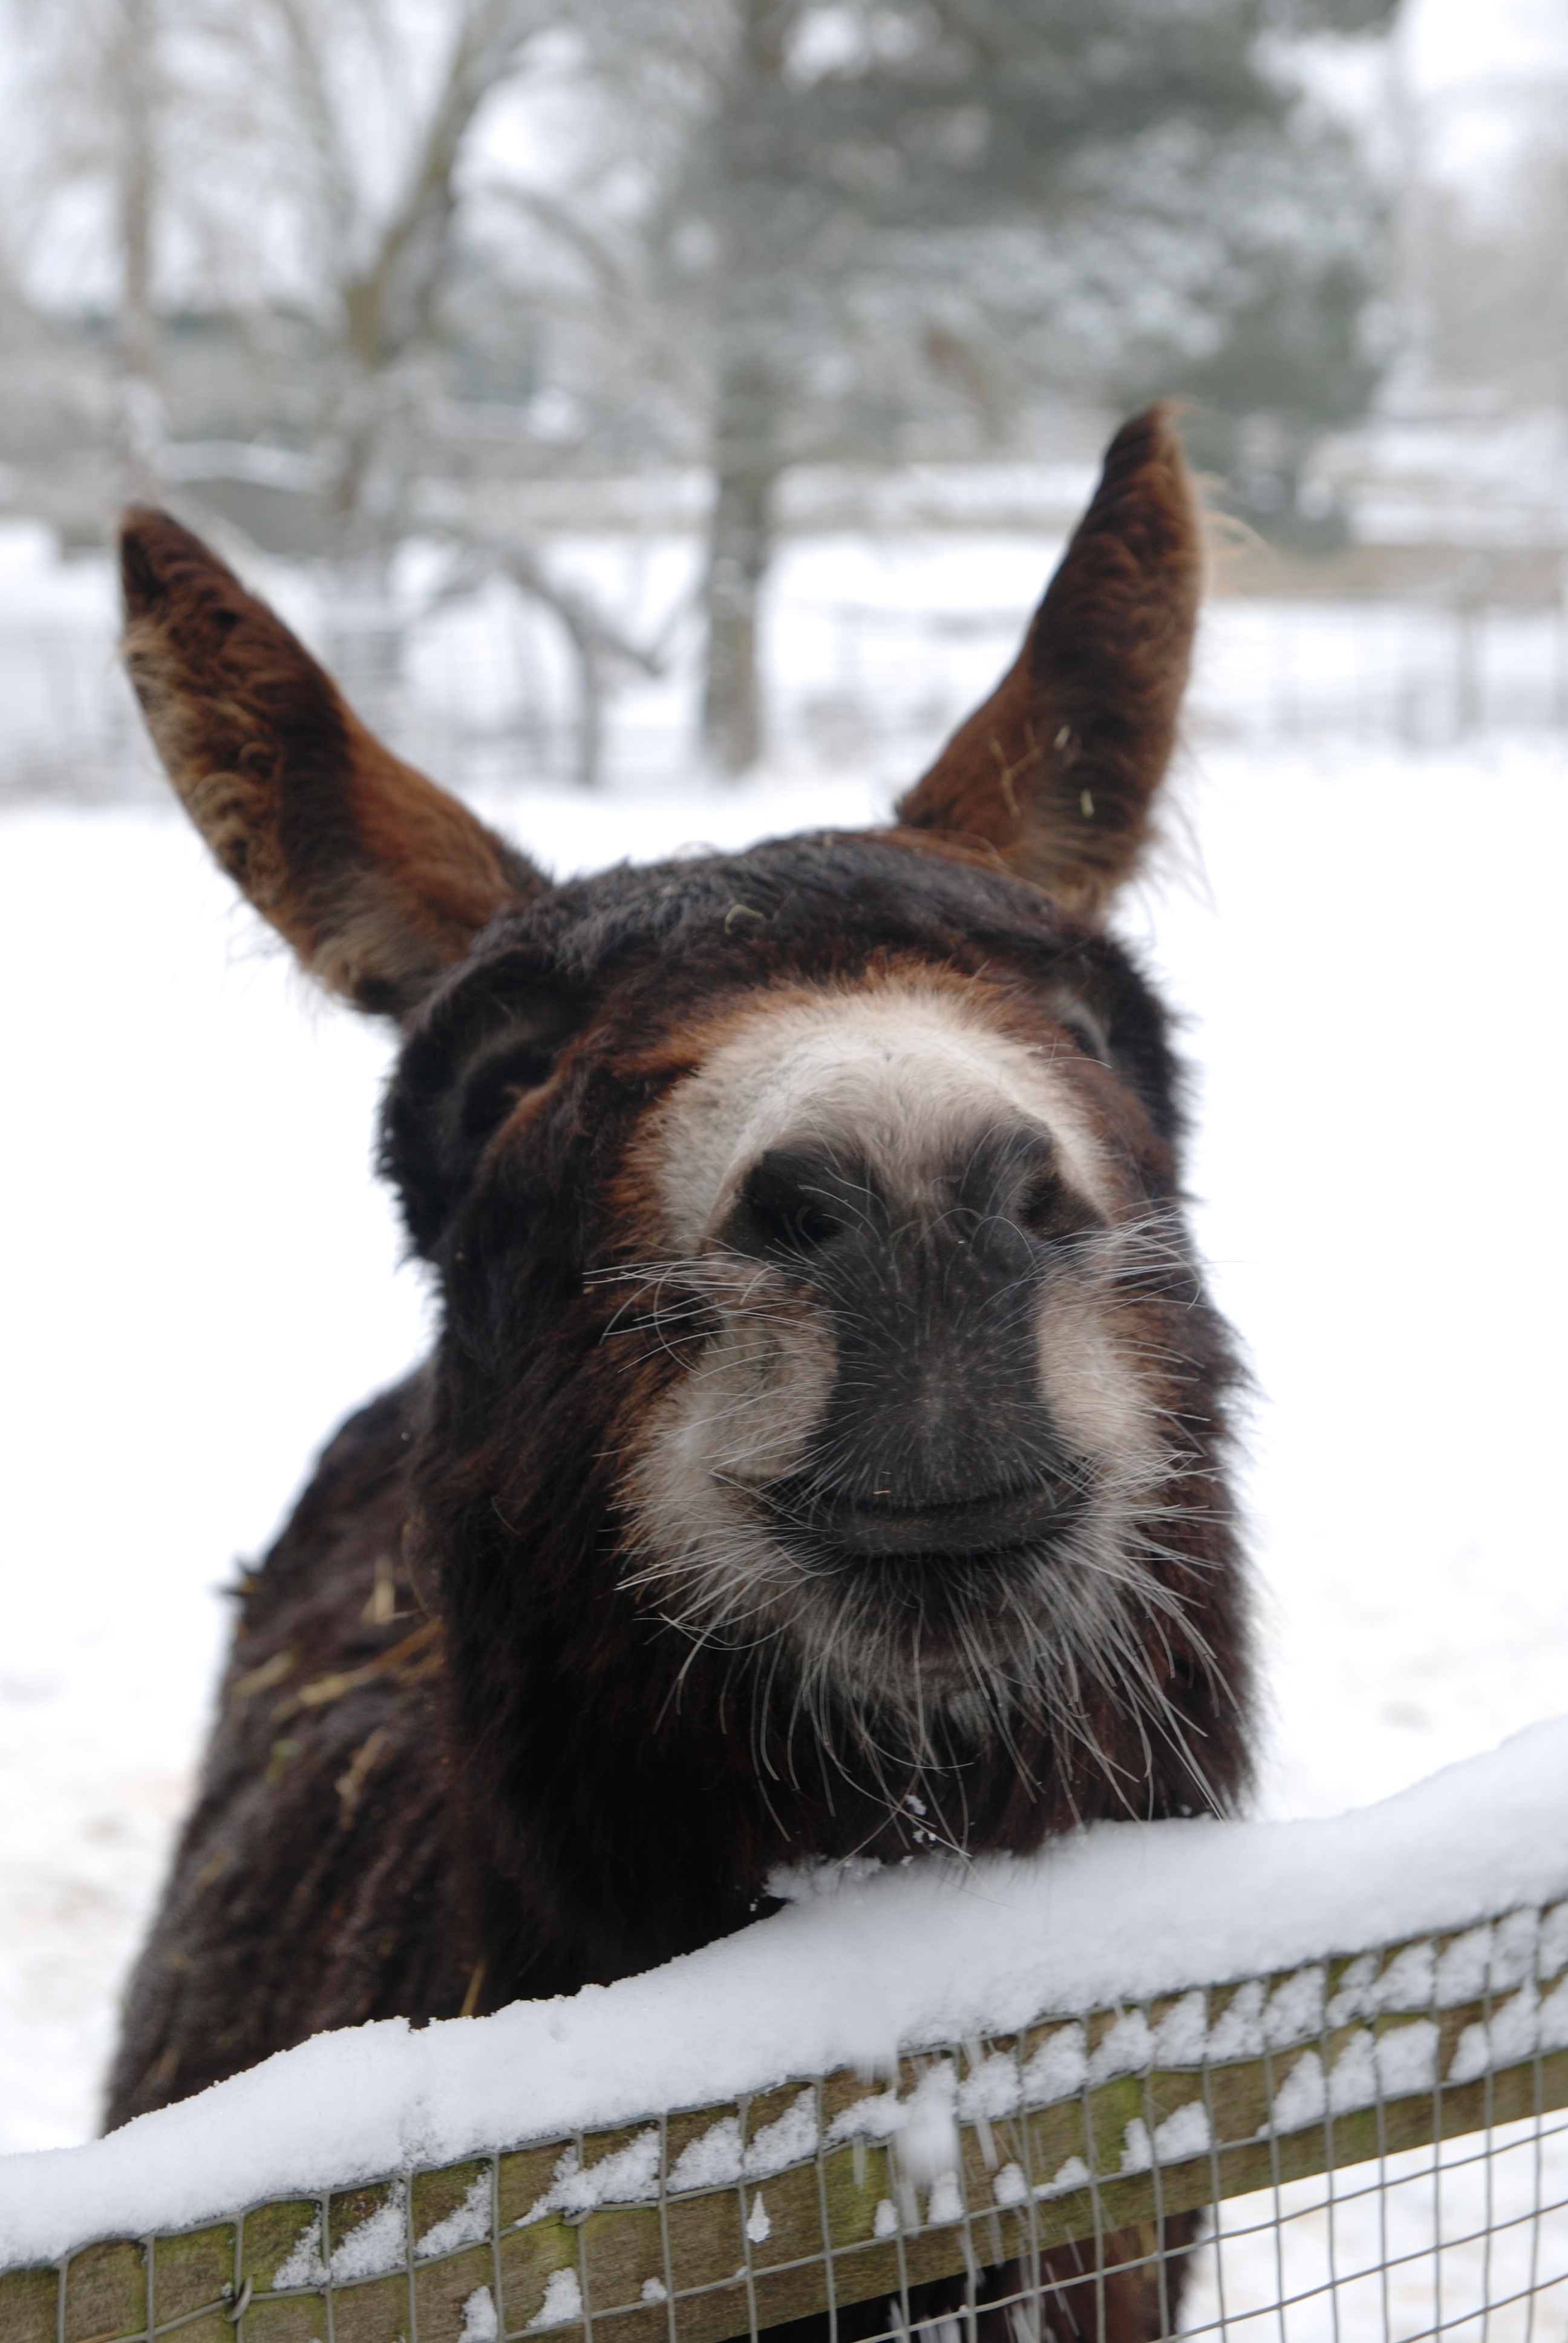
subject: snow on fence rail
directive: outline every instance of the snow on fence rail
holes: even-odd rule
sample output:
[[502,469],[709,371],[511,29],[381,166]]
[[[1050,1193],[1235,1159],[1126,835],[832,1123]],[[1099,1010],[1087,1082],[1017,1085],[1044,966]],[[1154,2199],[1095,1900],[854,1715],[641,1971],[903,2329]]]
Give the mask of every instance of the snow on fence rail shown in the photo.
[[[365,2343],[607,2332],[636,2343],[716,2343],[794,2318],[885,2299],[889,2334],[910,2332],[911,2287],[1019,2260],[1000,2298],[1031,2303],[1030,2263],[1076,2242],[1090,2273],[1148,2268],[1155,2291],[1174,2292],[1153,2227],[1173,2215],[1267,2191],[1261,2224],[1284,2220],[1283,2184],[1331,2174],[1346,2205],[1381,2185],[1399,2151],[1482,2136],[1482,2154],[1529,2154],[1540,2184],[1522,2220],[1566,2210],[1563,2170],[1548,2173],[1546,2150],[1564,2138],[1544,2117],[1568,2103],[1568,1905],[1428,1939],[1274,1976],[930,2048],[874,2086],[851,2069],[705,2107],[326,2194],[271,2202],[193,2233],[96,2243],[59,2263],[0,2278],[0,2332],[12,2343],[186,2335],[195,2343]],[[1448,2276],[1449,2313],[1422,2322],[1381,2323],[1379,2332],[1439,2333],[1568,2285],[1567,2231],[1532,2256],[1524,2282]],[[1233,2328],[1258,2313],[1205,2302],[1202,2269],[1189,2332]],[[1387,2258],[1302,2287],[1295,2300],[1374,2276],[1386,2298]],[[1451,2257],[1475,2221],[1466,2213],[1438,2235]]]
[[1092,2284],[1129,2272],[1171,2326],[1180,2258],[1161,2222],[1216,2207],[1183,2290],[1182,2330],[1308,2335],[1563,2334],[1568,2325],[1568,1723],[1540,1728],[1381,1805],[1322,1824],[1107,1825],[1028,1864],[884,1873],[826,1891],[819,1876],[783,1914],[646,1978],[413,2033],[396,2021],[317,2040],[90,2147],[0,2160],[0,2329],[5,2343],[110,2343],[176,2334],[203,2343],[485,2343],[546,2333],[647,2343],[715,2343],[802,2316],[869,2305],[851,2331],[906,2336],[922,2317],[911,2288],[1012,2264],[994,2303],[1017,2302],[1019,2343],[1053,2322],[1039,2257],[1070,2252]]

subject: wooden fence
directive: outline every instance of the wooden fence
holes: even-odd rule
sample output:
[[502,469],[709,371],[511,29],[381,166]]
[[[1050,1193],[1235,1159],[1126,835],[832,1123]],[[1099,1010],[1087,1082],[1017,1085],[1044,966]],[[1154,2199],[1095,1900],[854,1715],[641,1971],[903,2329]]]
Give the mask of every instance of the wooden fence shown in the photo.
[[[971,2306],[952,2315],[973,2334],[975,2293],[1015,2308],[1014,2337],[1050,2328],[1050,2280],[1039,2260],[1069,2245],[1098,2285],[1136,2263],[1171,2326],[1176,2283],[1161,2225],[1171,2216],[1265,2192],[1252,2231],[1287,2221],[1290,2184],[1322,2175],[1330,2213],[1329,2278],[1292,2296],[1282,2258],[1271,2332],[1298,2331],[1304,2296],[1325,2297],[1339,2334],[1332,2207],[1391,2187],[1400,2156],[1428,2149],[1438,2273],[1433,2305],[1415,2322],[1382,2315],[1385,2334],[1495,2333],[1508,2306],[1523,2306],[1522,2331],[1563,2332],[1568,2292],[1568,2127],[1549,2118],[1568,2105],[1568,1902],[1469,1928],[1248,1980],[1081,2015],[1048,2014],[1020,2034],[920,2047],[880,2080],[841,2069],[722,2105],[658,2111],[613,2130],[529,2140],[453,2167],[405,2171],[337,2193],[252,2206],[192,2233],[95,2240],[55,2264],[0,2275],[3,2343],[125,2343],[177,2333],[189,2343],[471,2343],[545,2335],[628,2343],[715,2343],[818,2312],[828,2333],[907,2335],[922,2322],[921,2284],[957,2278]],[[1508,2224],[1528,2231],[1526,2260],[1493,2258],[1484,2220],[1480,2279],[1442,2294],[1443,2144],[1459,2141],[1472,2167],[1523,2147],[1534,2184]],[[1188,2331],[1231,2329],[1221,2284],[1218,2307],[1188,2292]]]

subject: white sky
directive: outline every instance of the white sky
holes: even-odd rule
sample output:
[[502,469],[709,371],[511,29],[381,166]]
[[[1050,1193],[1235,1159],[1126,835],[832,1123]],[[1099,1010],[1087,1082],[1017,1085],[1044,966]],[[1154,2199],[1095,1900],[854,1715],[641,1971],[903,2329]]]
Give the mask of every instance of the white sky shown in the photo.
[[1418,89],[1428,95],[1462,93],[1487,82],[1516,80],[1528,83],[1544,70],[1568,71],[1568,6],[1563,0],[1406,0],[1401,30],[1410,68]]
[[1568,0],[1405,0],[1396,36],[1396,58],[1425,171],[1462,186],[1482,202],[1523,132],[1561,131],[1568,101]]

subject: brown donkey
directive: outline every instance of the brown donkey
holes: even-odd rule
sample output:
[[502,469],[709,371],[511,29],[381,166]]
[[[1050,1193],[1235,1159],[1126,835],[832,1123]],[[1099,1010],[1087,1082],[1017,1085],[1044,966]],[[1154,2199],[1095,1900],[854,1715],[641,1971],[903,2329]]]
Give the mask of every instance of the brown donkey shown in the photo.
[[[1085,1821],[1231,1807],[1247,1775],[1249,1646],[1223,1460],[1233,1363],[1181,1221],[1179,1084],[1161,1008],[1101,916],[1144,849],[1184,686],[1200,584],[1199,522],[1177,441],[1159,409],[1126,426],[1013,668],[878,833],[819,834],[558,886],[369,736],[287,629],[175,520],[137,510],[124,531],[128,665],[174,785],[224,867],[324,984],[405,1032],[384,1112],[381,1161],[443,1294],[442,1333],[427,1366],[339,1430],[276,1547],[248,1578],[199,1798],[130,1992],[108,2122],[186,2096],[324,2027],[476,2012],[637,1972],[745,1925],[779,1863],[945,1847],[1025,1851]],[[1121,2337],[1157,2331],[1152,2280],[1101,2294]],[[1093,2291],[1055,2267],[1057,2333],[1094,2326]]]

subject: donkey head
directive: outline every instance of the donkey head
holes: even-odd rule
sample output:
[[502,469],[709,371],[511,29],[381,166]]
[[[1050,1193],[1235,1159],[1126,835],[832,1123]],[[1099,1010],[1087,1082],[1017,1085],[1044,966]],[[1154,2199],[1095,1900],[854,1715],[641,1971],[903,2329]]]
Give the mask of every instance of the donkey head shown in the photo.
[[[812,836],[558,886],[370,738],[287,630],[175,521],[137,511],[124,536],[129,668],[170,777],[220,860],[314,974],[406,1031],[384,1113],[383,1156],[416,1245],[438,1269],[446,1312],[411,1480],[412,1533],[447,1629],[457,1733],[500,1868],[553,1878],[596,1862],[668,1915],[664,1945],[713,1930],[674,1906],[741,1893],[781,1856],[947,1839],[1020,1846],[1095,1813],[1169,1812],[1229,1801],[1244,1772],[1245,1638],[1221,1463],[1230,1358],[1179,1220],[1173,1071],[1160,1008],[1100,915],[1142,853],[1184,683],[1201,571],[1197,519],[1175,437],[1158,409],[1126,427],[1012,669],[901,803],[894,830]],[[654,1821],[676,1802],[714,1822],[676,1846]]]

